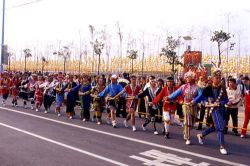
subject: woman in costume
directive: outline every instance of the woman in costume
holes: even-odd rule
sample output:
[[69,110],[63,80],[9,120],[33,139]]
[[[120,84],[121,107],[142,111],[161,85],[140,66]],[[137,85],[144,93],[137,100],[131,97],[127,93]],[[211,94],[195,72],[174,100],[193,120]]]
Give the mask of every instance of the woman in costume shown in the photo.
[[176,99],[177,97],[182,95],[183,97],[183,105],[182,105],[184,117],[184,138],[186,141],[186,145],[190,145],[191,144],[190,137],[190,132],[195,122],[195,120],[197,116],[197,106],[192,104],[191,102],[194,98],[198,96],[198,87],[195,82],[195,73],[191,71],[185,73],[184,77],[187,83],[183,85],[177,90],[165,99],[170,101]]

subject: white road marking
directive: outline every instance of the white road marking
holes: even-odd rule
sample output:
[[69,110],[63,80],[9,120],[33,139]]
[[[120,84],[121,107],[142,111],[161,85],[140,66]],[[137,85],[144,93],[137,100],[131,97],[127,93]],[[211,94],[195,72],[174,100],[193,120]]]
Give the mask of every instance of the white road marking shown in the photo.
[[[185,158],[169,153],[164,153],[160,151],[152,149],[153,150],[146,151],[139,154],[143,156],[144,157],[133,155],[129,157],[143,162],[142,164],[144,165],[153,166],[157,165],[158,166],[174,166],[178,165],[178,166],[182,165],[197,166],[208,166],[211,164],[204,162],[202,162],[197,164],[193,162],[190,161],[193,160],[189,158]],[[145,158],[146,157],[148,158]]]
[[2,123],[0,123],[0,126],[3,126],[23,133],[34,137],[51,143],[61,146],[65,148],[73,150],[90,156],[96,158],[101,159],[99,160],[103,160],[110,163],[121,166],[127,166],[129,165],[113,160],[112,160],[108,158],[92,153],[89,152],[72,146],[56,141],[39,135],[35,134],[31,132],[26,131],[12,126]]
[[176,148],[165,146],[163,146],[163,145],[145,141],[132,138],[115,134],[106,132],[104,131],[93,129],[77,125],[52,119],[36,115],[29,113],[19,111],[12,109],[1,107],[0,108],[1,109],[29,116],[34,117],[45,120],[62,124],[69,126],[86,130],[94,132],[99,133],[106,135],[111,136],[118,138],[135,142],[143,144],[152,146],[163,149],[171,150],[177,152],[186,154],[212,161],[218,162],[229,165],[238,166],[247,166],[247,165],[229,161],[218,158],[213,157],[192,152]]

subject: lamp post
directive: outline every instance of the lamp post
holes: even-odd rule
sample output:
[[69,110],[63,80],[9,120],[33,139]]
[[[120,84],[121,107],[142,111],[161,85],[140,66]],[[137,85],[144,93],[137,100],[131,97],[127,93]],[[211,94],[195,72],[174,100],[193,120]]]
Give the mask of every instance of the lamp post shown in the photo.
[[3,0],[3,5],[2,20],[2,37],[1,46],[1,50],[0,65],[0,72],[4,71],[3,70],[2,61],[3,55],[4,57],[3,53],[4,49],[3,50],[4,46],[4,30],[5,16],[5,0]]

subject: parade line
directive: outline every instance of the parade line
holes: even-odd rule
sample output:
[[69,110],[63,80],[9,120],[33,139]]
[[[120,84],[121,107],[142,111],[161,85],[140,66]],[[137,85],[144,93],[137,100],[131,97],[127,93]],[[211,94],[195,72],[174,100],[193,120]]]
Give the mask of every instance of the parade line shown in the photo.
[[[69,126],[77,128],[94,132],[110,136],[126,140],[143,144],[159,148],[164,149],[165,149],[181,153],[209,160],[222,163],[224,164],[236,166],[246,166],[248,165],[233,162],[217,158],[192,152],[184,150],[166,146],[165,144],[165,146],[158,144],[145,141],[132,138],[115,134],[106,132],[104,131],[93,129],[77,125],[48,118],[36,115],[29,113],[18,111],[16,110],[3,107],[0,107],[0,109],[6,110],[7,111],[21,114],[37,118],[53,122]],[[0,123],[0,125],[28,134],[47,141],[50,142],[55,143],[55,141],[40,136],[17,128]],[[87,152],[77,148],[72,147],[69,149],[75,150],[80,152],[94,157],[94,155],[98,158],[103,160],[107,161],[107,158],[101,157],[103,156],[98,156],[98,155]],[[55,144],[69,148],[70,146],[58,142]],[[109,160],[114,162],[117,162],[109,159],[108,159]],[[123,163],[118,164],[119,165]]]

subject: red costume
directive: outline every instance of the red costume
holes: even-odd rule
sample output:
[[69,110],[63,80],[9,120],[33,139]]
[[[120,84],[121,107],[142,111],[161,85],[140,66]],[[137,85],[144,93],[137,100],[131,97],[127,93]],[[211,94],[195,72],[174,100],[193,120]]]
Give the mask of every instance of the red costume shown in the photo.
[[[176,87],[172,88],[170,88],[166,86],[165,86],[159,94],[154,98],[153,103],[154,104],[156,105],[158,103],[165,97],[169,96],[171,94],[176,90],[178,89]],[[176,106],[175,101],[168,101],[164,100],[163,103],[163,111],[166,112],[171,112],[176,110]]]
[[139,94],[141,90],[140,86],[136,85],[135,87],[131,87],[133,86],[129,84],[129,86],[128,84],[125,88],[125,90],[127,94],[126,107],[127,109],[125,110],[129,111],[131,107],[132,108],[136,109],[138,104],[138,99],[131,99],[131,97],[135,97]]
[[248,124],[250,119],[250,94],[245,94],[245,117],[243,126],[241,134],[244,136],[246,135],[247,129]]

